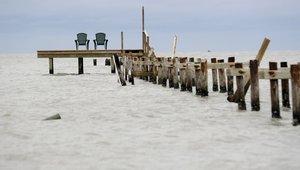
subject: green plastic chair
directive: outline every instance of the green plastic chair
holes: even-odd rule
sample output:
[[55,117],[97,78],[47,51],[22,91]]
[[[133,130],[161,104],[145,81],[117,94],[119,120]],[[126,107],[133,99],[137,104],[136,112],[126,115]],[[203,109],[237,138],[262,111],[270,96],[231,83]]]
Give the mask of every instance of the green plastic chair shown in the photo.
[[80,45],[82,45],[86,46],[87,50],[89,50],[89,41],[91,41],[87,39],[87,34],[85,33],[78,33],[77,36],[77,40],[75,40],[76,48],[77,51]]
[[97,45],[104,45],[105,46],[105,50],[107,50],[107,44],[108,40],[106,38],[105,40],[106,34],[104,33],[98,32],[100,33],[96,33],[96,35],[95,33],[96,39],[93,40],[94,42],[95,51],[97,49]]

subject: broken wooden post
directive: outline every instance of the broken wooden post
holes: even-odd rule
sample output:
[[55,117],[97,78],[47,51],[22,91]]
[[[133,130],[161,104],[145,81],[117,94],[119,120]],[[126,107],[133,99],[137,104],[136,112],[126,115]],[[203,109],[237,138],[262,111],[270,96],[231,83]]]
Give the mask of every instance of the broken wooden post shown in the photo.
[[113,60],[113,55],[110,60],[111,61],[113,62],[110,62],[111,68],[111,73],[116,73],[115,68],[115,66]]
[[117,70],[117,72],[118,78],[122,86],[126,86],[126,82],[124,78],[123,72],[121,71],[121,67],[119,59],[119,56],[115,54],[113,56],[113,62]]
[[[227,92],[226,83],[226,79],[225,75],[224,68],[220,68],[218,69],[219,77],[219,81],[220,93],[225,93]],[[224,63],[224,61],[225,60],[222,59],[218,60],[218,63]]]
[[200,77],[201,71],[200,66],[198,65],[193,66],[195,67],[195,83],[196,91],[196,95],[201,95],[201,77],[200,79],[201,75]]
[[256,60],[250,60],[250,66],[249,64],[250,69],[251,91],[251,105],[252,111],[258,111],[260,110],[260,106],[259,89],[259,85],[258,68],[258,61]]
[[[278,83],[278,79],[270,79],[270,84],[271,100],[271,106],[272,114],[272,118],[281,118],[280,114],[279,99],[279,94]],[[269,62],[269,68],[270,72],[272,70],[277,70],[277,63],[275,62]]]
[[[290,108],[289,90],[289,80],[287,79],[281,79],[282,91],[282,101],[283,107]],[[281,62],[281,68],[287,68],[287,62]]]
[[96,66],[97,66],[97,59],[93,59],[93,65]]
[[60,114],[56,114],[54,115],[53,115],[49,117],[44,119],[45,120],[56,120],[61,119],[61,118]]
[[[226,94],[231,95],[233,95],[234,91],[234,85],[233,87],[234,79],[232,75],[227,75],[227,81],[228,93]],[[229,57],[228,59],[228,63],[234,63],[235,61],[235,57]]]
[[106,58],[105,61],[105,66],[110,66],[110,59]]
[[49,74],[54,74],[54,67],[53,58],[49,58]]
[[163,58],[162,63],[163,61],[162,70],[162,86],[165,87],[167,86],[168,70],[167,65],[168,61],[167,58]]
[[173,58],[173,83],[174,89],[178,89],[179,87],[178,72],[177,64],[178,62],[178,57],[174,57],[176,58]]
[[200,70],[201,70],[200,75],[200,82],[201,80],[200,89],[200,94],[202,97],[207,96],[208,96],[208,76],[207,71],[208,69],[207,64],[207,60],[203,60],[205,61],[201,61],[201,65]]
[[[270,40],[266,38],[263,41],[263,42],[261,46],[257,55],[256,56],[256,60],[258,61],[258,65],[259,65],[263,57],[268,46],[270,42]],[[245,81],[246,83],[244,89],[244,96],[245,96],[249,88],[250,84],[250,77],[248,77],[248,79],[247,77]],[[228,101],[231,102],[236,102],[236,97],[237,99],[236,93],[236,91],[234,95],[227,98]]]
[[[237,96],[238,109],[241,110],[246,110],[246,106],[244,92],[244,81],[243,76],[236,76],[237,90],[236,92]],[[236,63],[235,66],[235,68],[243,68],[243,64],[241,63]]]
[[[148,73],[149,70],[148,67],[146,60],[146,58],[144,57],[142,57],[142,72],[144,72]],[[143,76],[143,80],[148,81],[149,80],[149,76]]]
[[290,69],[291,74],[292,90],[292,99],[293,121],[293,125],[295,126],[300,124],[300,63],[297,64],[299,65],[291,65],[291,71]]
[[186,74],[185,72],[186,78],[186,87],[187,91],[192,92],[192,72],[190,64],[188,62],[186,69]]
[[83,58],[79,57],[78,60],[78,74],[84,74],[84,69],[83,62]]
[[174,76],[173,70],[174,72],[173,66],[169,66],[168,69],[168,76],[169,84],[169,88],[173,88],[174,86],[174,81],[173,74]]
[[164,73],[162,73],[163,69],[162,71],[163,67],[162,66],[163,61],[162,58],[157,58],[157,61],[161,63],[157,66],[157,84],[162,84],[163,80],[162,74]]
[[153,65],[153,71],[152,69],[153,73],[153,76],[152,79],[153,77],[152,82],[153,84],[157,84],[157,74],[158,76],[157,66]]
[[180,68],[180,81],[181,91],[186,91],[186,74],[185,76],[186,72],[186,68],[185,67],[181,67],[183,68]]
[[[218,91],[218,80],[217,73],[217,69],[214,69],[213,67],[212,71],[212,75],[213,87],[213,91]],[[211,63],[216,63],[217,62],[216,58],[211,58]]]

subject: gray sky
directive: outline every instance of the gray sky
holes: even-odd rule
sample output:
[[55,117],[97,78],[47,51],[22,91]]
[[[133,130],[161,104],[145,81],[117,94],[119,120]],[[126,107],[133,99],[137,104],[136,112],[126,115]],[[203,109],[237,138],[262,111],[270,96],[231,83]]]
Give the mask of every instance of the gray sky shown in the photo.
[[[145,25],[150,38],[151,44],[157,52],[171,52],[174,34],[178,34],[178,45],[177,50],[183,52],[205,51],[209,50],[216,51],[257,51],[264,37],[271,39],[270,50],[300,50],[300,0],[294,0],[0,0],[0,43],[0,53],[33,53],[39,50],[62,50],[75,49],[74,40],[78,32],[86,32],[92,42],[96,32],[106,32],[109,40],[108,49],[120,49],[120,32],[124,31],[124,38],[125,48],[141,48],[141,7],[145,5]],[[93,49],[93,43],[90,41],[90,49]]]

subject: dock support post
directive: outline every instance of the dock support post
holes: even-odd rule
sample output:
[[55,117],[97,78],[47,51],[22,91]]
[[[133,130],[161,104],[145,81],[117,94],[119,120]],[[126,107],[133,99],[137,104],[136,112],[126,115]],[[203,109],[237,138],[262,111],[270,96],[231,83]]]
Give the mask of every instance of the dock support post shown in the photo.
[[[244,92],[244,81],[243,76],[236,76],[237,90],[237,97],[238,109],[241,110],[246,110],[246,106]],[[241,63],[236,63],[235,66],[235,68],[243,68],[243,64]]]
[[[283,107],[290,108],[289,90],[289,80],[287,79],[283,79],[281,80],[282,90],[282,101]],[[281,68],[287,68],[287,62],[281,62]]]
[[182,68],[180,68],[180,81],[181,91],[186,91],[186,74],[185,76],[186,72],[186,68],[184,67]]
[[208,79],[207,68],[208,70],[207,64],[207,60],[203,61],[201,61],[201,65],[200,70],[201,70],[200,77],[201,84],[200,85],[200,94],[202,97],[207,96],[208,96],[208,81],[207,77]]
[[190,67],[192,67],[188,64],[187,63],[186,71],[185,76],[186,74],[186,88],[188,92],[192,92],[192,71]]
[[174,72],[173,66],[169,66],[171,67],[168,67],[168,76],[169,84],[169,88],[173,88],[174,86],[174,82],[173,79],[174,81],[173,74],[174,76],[173,70]]
[[293,113],[293,125],[295,126],[300,124],[300,63],[297,65],[291,65],[291,73],[292,91],[292,103],[293,103],[292,107]]
[[49,58],[49,74],[54,74],[54,67],[53,58]]
[[176,58],[173,58],[173,81],[174,89],[178,89],[179,87],[178,72],[178,68],[176,67],[178,62],[178,57],[174,57]]
[[201,93],[201,79],[200,78],[201,70],[199,65],[195,65],[195,83],[196,91],[196,95],[200,95]]
[[[272,118],[281,118],[280,114],[279,99],[279,94],[278,83],[278,79],[271,79],[270,82],[271,99],[271,106],[272,114]],[[269,62],[269,69],[272,70],[277,70],[277,63],[275,62]]]
[[[227,76],[227,80],[228,92],[227,91],[228,96],[235,94],[234,93],[234,88],[233,83],[234,81],[233,76],[229,75],[231,76]],[[235,61],[235,57],[229,57],[228,59],[228,63],[234,63]]]
[[83,58],[79,57],[78,60],[78,74],[84,74],[84,69],[83,62]]
[[[212,69],[212,75],[213,87],[213,91],[218,91],[218,80],[217,73],[217,69]],[[211,58],[211,63],[216,63],[217,59],[216,61],[216,58]]]
[[260,106],[259,89],[259,84],[258,69],[258,65],[259,65],[257,60],[250,60],[250,72],[251,90],[251,103],[252,111],[258,111],[260,110]]
[[116,73],[115,66],[113,61],[113,57],[112,55],[110,60],[111,62],[110,61],[111,68],[111,73]]
[[[219,77],[220,93],[225,93],[227,92],[226,83],[226,79],[225,75],[224,68],[220,68],[218,69]],[[219,62],[217,63],[224,63],[224,60],[222,59],[217,61]]]

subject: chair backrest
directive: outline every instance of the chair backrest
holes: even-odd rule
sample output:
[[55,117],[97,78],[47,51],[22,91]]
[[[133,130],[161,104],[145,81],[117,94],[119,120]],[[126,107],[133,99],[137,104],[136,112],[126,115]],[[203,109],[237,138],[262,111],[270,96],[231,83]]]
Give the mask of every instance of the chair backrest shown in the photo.
[[106,34],[104,33],[97,33],[95,34],[96,38],[97,45],[104,45],[105,41],[105,38]]
[[77,36],[77,38],[79,45],[86,45],[87,38],[87,34],[85,33],[78,33]]

